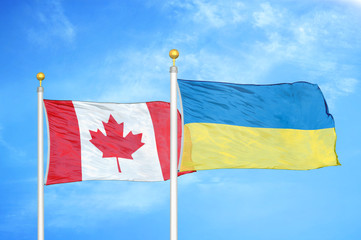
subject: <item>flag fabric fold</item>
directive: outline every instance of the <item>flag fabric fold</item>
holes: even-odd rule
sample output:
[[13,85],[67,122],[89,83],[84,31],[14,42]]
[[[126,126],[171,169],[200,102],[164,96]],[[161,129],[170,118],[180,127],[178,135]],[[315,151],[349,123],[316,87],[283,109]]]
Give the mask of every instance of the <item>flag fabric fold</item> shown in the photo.
[[[170,176],[169,151],[170,133],[170,107],[168,102],[153,102],[128,104],[69,101],[44,100],[48,123],[49,149],[49,154],[46,185],[87,180],[117,180],[140,181],[161,181],[168,180]],[[181,135],[181,118],[178,112],[178,156],[180,155]]]
[[180,89],[184,120],[184,139],[183,154],[180,171],[200,170],[226,168],[254,168],[304,170],[340,165],[335,149],[336,137],[334,120],[328,109],[326,102],[321,91],[317,85],[305,82],[268,85],[248,85],[228,83],[184,80],[179,79],[178,84]]

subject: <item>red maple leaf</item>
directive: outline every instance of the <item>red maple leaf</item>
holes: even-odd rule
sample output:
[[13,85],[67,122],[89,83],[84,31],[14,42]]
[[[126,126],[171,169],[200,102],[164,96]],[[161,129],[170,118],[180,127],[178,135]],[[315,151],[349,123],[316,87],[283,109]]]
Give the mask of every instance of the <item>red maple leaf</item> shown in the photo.
[[124,126],[124,122],[118,124],[111,114],[107,123],[103,123],[106,134],[105,136],[98,128],[97,132],[89,130],[92,138],[93,139],[88,140],[99,149],[103,154],[103,158],[116,157],[117,161],[118,167],[119,172],[121,172],[118,158],[133,159],[132,154],[145,144],[141,142],[142,137],[142,133],[138,134],[134,134],[130,131],[126,137],[123,137]]

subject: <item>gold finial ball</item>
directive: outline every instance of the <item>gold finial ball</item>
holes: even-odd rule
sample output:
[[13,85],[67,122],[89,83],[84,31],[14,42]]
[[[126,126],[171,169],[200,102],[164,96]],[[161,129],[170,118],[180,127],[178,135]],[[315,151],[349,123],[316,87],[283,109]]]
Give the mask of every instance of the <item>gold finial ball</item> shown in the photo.
[[169,56],[173,59],[174,59],[178,58],[179,54],[178,50],[174,49],[172,49],[171,51],[170,49]]
[[44,80],[45,78],[45,74],[41,72],[39,72],[36,76],[36,78],[40,81]]

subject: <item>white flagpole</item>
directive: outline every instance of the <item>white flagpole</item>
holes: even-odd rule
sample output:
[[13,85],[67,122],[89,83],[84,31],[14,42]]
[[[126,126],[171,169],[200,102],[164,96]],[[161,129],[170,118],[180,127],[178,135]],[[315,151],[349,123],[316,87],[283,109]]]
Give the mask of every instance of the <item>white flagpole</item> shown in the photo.
[[173,59],[173,66],[170,67],[170,72],[171,90],[170,94],[171,98],[170,105],[170,240],[177,240],[178,234],[178,219],[177,214],[177,182],[178,168],[177,159],[177,74],[178,70],[175,64],[175,59],[179,56],[179,52],[175,49],[173,49],[169,52],[169,56]]
[[37,89],[38,97],[38,240],[44,240],[44,182],[44,178],[43,173],[44,169],[43,167],[44,163],[43,142],[43,94],[44,90],[41,84],[45,77],[44,73],[39,72],[36,77],[40,81],[40,85]]

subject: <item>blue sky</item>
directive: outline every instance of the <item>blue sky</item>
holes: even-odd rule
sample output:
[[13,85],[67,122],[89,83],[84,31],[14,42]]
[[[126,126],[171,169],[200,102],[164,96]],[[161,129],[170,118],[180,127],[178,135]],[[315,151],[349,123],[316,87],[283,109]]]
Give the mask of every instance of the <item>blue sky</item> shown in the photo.
[[[193,0],[115,1],[47,1],[19,0],[0,2],[0,23],[2,35],[0,39],[0,61],[2,78],[0,88],[0,239],[36,239],[37,225],[37,87],[36,72],[43,71],[47,77],[43,82],[45,98],[107,102],[140,102],[156,100],[169,101],[169,67],[172,63],[167,52],[175,47],[181,52],[178,60],[179,78],[242,83],[271,83],[307,81],[319,84],[328,102],[330,110],[335,119],[338,138],[337,151],[342,166],[308,171],[264,170],[222,170],[202,171],[179,178],[179,240],[203,239],[207,240],[220,239],[284,240],[293,239],[361,239],[361,184],[360,175],[361,163],[360,126],[361,82],[361,0],[251,1],[224,0],[220,1]],[[149,183],[93,181],[49,186],[45,188],[45,239],[169,239],[169,182]]]

